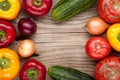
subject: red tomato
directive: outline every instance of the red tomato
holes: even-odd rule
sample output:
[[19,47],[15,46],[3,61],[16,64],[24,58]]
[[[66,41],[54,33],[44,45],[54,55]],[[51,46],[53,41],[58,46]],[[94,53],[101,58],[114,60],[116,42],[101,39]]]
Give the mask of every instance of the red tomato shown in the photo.
[[120,80],[120,58],[115,56],[111,56],[107,58],[106,58],[98,63],[95,68],[94,77],[95,75],[95,80]]
[[86,52],[90,58],[94,59],[95,60],[100,60],[104,58],[110,54],[111,49],[110,45],[106,39],[102,37],[98,36],[97,37],[93,37],[88,40],[85,47],[86,48]]
[[120,22],[120,0],[98,0],[98,12],[100,15],[106,22],[111,23],[115,23]]

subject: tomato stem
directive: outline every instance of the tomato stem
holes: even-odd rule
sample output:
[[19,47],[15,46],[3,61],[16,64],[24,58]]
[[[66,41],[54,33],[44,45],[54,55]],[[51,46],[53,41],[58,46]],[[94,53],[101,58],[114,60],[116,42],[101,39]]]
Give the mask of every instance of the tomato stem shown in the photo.
[[114,10],[118,10],[120,6],[119,7],[118,0],[115,0],[115,4],[113,4],[113,6]]
[[102,48],[101,47],[100,44],[97,44],[96,47],[98,49]]

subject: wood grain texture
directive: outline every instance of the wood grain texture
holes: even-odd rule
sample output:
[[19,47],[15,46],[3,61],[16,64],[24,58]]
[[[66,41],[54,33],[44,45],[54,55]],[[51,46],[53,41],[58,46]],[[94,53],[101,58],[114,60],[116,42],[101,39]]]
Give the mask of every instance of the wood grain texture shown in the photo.
[[[34,19],[37,24],[37,30],[36,34],[30,37],[31,39],[35,41],[37,49],[37,51],[41,54],[38,56],[33,56],[30,58],[28,59],[34,58],[32,59],[36,59],[43,63],[47,68],[53,65],[60,65],[69,67],[77,69],[87,73],[93,76],[93,72],[96,64],[96,62],[92,60],[86,55],[85,48],[86,41],[91,37],[91,35],[87,33],[86,29],[85,28],[86,23],[91,17],[98,16],[97,10],[96,7],[97,7],[96,5],[91,8],[79,14],[72,18],[67,21],[60,23],[54,21],[51,17],[51,11],[45,16],[41,18],[35,19]],[[26,15],[23,10],[22,10],[19,16],[13,21],[12,22],[16,27],[17,30],[17,24],[20,19],[24,17],[31,17],[27,15]],[[16,50],[17,46],[15,41],[14,43],[9,46],[12,49]],[[27,59],[20,58],[21,60],[21,66]],[[53,0],[53,7],[56,3],[60,0]],[[51,80],[47,75],[46,80]],[[19,80],[19,78],[16,78],[16,80]]]

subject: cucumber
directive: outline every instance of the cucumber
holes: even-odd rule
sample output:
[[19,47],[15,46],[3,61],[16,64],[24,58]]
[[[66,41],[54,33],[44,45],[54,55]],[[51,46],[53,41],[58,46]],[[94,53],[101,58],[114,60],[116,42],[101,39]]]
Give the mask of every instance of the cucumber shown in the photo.
[[48,75],[54,80],[93,80],[95,79],[91,76],[87,74],[72,68],[65,67],[61,66],[53,66],[49,68],[48,69]]
[[53,7],[52,14],[51,14],[53,19],[57,21],[63,21],[67,20],[72,17],[79,13],[80,13],[93,6],[97,1],[98,0],[61,0]]
[[53,8],[53,10],[57,7],[59,6],[67,0],[60,0]]

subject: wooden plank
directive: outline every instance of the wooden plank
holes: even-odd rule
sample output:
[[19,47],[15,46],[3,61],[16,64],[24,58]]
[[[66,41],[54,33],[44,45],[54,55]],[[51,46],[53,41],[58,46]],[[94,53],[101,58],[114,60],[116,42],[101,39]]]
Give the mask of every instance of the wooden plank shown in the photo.
[[[36,59],[43,63],[47,68],[53,65],[61,65],[77,69],[87,73],[93,76],[94,68],[96,64],[96,62],[92,60],[86,55],[85,48],[86,41],[91,37],[91,35],[87,33],[86,28],[85,30],[86,23],[90,18],[94,16],[98,16],[96,7],[97,7],[96,5],[91,8],[87,10],[82,13],[79,14],[72,18],[67,21],[61,23],[55,22],[57,21],[52,20],[51,15],[51,11],[45,16],[41,18],[34,19],[38,27],[37,26],[37,31],[35,35],[31,36],[30,38],[35,41],[37,49],[37,51],[41,54],[38,56],[33,56],[30,58],[28,59],[34,58],[32,59]],[[16,26],[16,30],[17,28],[17,24],[20,19],[24,17],[31,17],[27,15],[26,15],[23,10],[22,10],[20,14],[15,20],[11,22]],[[15,41],[14,43],[9,46],[10,48],[16,50],[17,52],[17,46]],[[21,66],[27,59],[20,58],[21,62]],[[58,1],[60,0],[53,0],[53,7]],[[50,80],[50,79],[47,75],[46,80]],[[18,76],[16,79],[17,80],[19,80]],[[17,34],[20,32],[16,31],[18,32]]]

